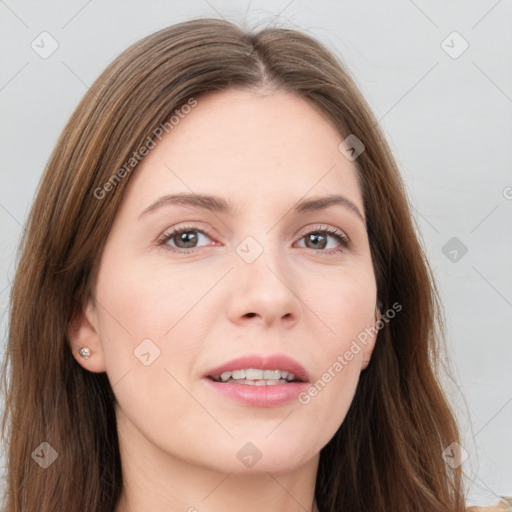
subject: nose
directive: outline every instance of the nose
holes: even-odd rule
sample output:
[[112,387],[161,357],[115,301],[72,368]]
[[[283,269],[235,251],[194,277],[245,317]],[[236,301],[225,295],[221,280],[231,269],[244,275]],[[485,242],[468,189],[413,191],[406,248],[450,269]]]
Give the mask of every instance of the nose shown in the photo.
[[266,249],[253,263],[248,263],[242,260],[236,262],[236,266],[231,276],[231,290],[228,308],[228,314],[231,321],[238,325],[246,325],[250,323],[258,323],[265,327],[273,325],[279,325],[289,328],[297,323],[301,310],[301,302],[298,291],[294,289],[294,283],[293,273],[283,260],[284,256],[277,250],[271,252]]

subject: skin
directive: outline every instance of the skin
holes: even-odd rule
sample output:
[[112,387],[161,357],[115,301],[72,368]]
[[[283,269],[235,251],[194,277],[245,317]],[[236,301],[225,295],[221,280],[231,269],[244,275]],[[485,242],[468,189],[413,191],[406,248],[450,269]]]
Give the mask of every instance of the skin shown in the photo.
[[[94,292],[95,300],[87,304],[69,336],[77,361],[91,372],[107,372],[117,399],[117,414],[124,481],[123,497],[116,512],[133,511],[314,511],[314,490],[320,452],[339,428],[353,398],[360,373],[367,366],[376,339],[369,337],[365,346],[306,406],[295,400],[280,406],[265,408],[242,405],[209,389],[201,378],[208,370],[241,355],[286,353],[304,366],[315,383],[349,347],[358,334],[375,323],[376,285],[364,221],[349,208],[338,204],[316,212],[294,213],[291,208],[300,200],[337,193],[351,200],[365,217],[355,165],[337,150],[343,138],[316,109],[293,93],[271,90],[252,91],[232,89],[198,98],[198,105],[149,153],[133,174],[103,251]],[[241,210],[235,215],[180,205],[163,206],[141,216],[142,212],[162,196],[180,192],[219,195]],[[158,239],[172,228],[191,225],[208,233],[198,235],[196,246],[174,254],[181,240],[177,237],[159,246]],[[326,248],[311,243],[309,235],[327,227],[341,230],[352,242],[348,250],[329,234]],[[235,250],[250,235],[264,250],[254,262],[246,263]],[[144,339],[150,339],[161,355],[146,367],[133,353]],[[236,454],[249,441],[263,454],[252,468],[245,467]],[[90,346],[93,355],[86,361],[76,356],[76,348]],[[157,351],[148,345],[151,358]]]

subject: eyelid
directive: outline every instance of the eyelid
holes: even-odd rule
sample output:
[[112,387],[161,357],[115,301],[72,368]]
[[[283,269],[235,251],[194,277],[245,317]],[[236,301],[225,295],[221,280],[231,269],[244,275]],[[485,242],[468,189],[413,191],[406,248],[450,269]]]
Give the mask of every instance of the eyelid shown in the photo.
[[300,236],[302,237],[310,233],[315,232],[327,232],[330,234],[334,234],[338,235],[346,240],[349,244],[351,241],[349,237],[344,230],[327,224],[312,224],[314,225],[309,225],[302,229],[299,233],[303,233]]

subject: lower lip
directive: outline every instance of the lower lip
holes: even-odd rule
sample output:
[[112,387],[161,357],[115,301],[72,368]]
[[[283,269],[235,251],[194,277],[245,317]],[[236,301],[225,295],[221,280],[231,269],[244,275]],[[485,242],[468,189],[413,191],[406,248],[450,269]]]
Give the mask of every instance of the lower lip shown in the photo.
[[215,391],[242,404],[254,407],[275,407],[297,399],[299,394],[307,390],[309,384],[305,382],[296,382],[284,384],[255,386],[243,384],[229,383],[222,383],[214,381],[205,377],[204,381]]

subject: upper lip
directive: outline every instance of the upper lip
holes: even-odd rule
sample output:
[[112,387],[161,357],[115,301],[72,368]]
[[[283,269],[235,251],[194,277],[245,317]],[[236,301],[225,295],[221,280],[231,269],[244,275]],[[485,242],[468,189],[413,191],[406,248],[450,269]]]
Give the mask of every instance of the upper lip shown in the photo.
[[267,355],[247,355],[239,357],[207,371],[204,377],[211,378],[219,378],[223,372],[252,368],[266,370],[276,370],[287,371],[294,374],[297,380],[305,382],[309,382],[309,375],[305,368],[295,360],[283,354]]

